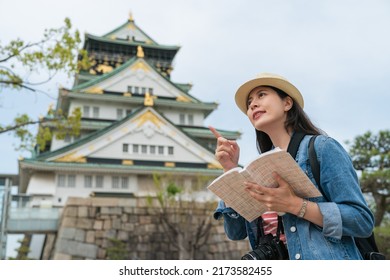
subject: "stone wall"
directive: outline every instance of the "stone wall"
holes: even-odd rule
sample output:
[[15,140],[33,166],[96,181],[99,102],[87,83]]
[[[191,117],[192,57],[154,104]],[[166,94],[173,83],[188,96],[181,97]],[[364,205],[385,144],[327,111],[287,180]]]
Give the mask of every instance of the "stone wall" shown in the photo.
[[[165,259],[183,259],[183,256],[170,240],[174,234],[168,232],[161,222],[161,217],[158,213],[162,209],[157,205],[152,206],[146,198],[69,198],[63,210],[58,232],[55,241],[51,240],[46,246],[44,256],[48,259],[66,260],[73,259],[108,259],[111,252],[119,251],[122,259],[138,259],[142,260]],[[211,228],[204,244],[194,250],[193,259],[238,259],[249,250],[248,240],[232,241],[226,238],[223,227],[223,221],[211,220]],[[168,215],[171,220],[178,225],[171,230],[184,229],[191,226],[191,230],[187,230],[184,235],[192,234],[206,218],[210,218],[210,207],[205,204],[197,203],[195,208],[189,209],[182,206],[177,210],[172,210],[172,216]],[[189,220],[192,224],[186,224]],[[120,246],[115,246],[119,242]]]

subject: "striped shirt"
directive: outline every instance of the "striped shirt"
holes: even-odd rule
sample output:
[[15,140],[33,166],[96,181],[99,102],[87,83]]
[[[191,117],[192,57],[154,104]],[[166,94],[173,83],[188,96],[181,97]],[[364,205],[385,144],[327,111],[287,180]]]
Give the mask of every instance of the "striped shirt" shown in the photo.
[[[275,236],[276,236],[278,224],[278,216],[277,212],[269,211],[267,212],[266,212],[261,216],[263,220],[263,225],[264,235],[266,235],[270,233]],[[284,234],[280,234],[280,240],[282,240],[285,244],[286,242],[285,236]]]

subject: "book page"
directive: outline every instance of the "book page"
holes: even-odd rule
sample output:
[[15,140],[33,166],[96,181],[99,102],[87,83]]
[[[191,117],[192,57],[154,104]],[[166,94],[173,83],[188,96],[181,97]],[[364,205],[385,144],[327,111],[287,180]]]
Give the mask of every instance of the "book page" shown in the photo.
[[291,156],[290,154],[277,148],[260,156],[243,169],[236,168],[225,173],[220,176],[207,187],[228,205],[247,220],[252,221],[268,210],[265,205],[253,198],[245,189],[244,182],[249,181],[255,182],[261,186],[270,187],[277,187],[277,183],[271,173],[276,172],[291,185],[297,196],[304,198],[321,196],[321,194]]
[[238,170],[234,170],[233,172],[229,172],[224,174],[208,186],[209,191],[210,190],[225,202],[225,204],[231,207],[248,221],[252,221],[257,218],[263,213],[267,211],[267,208],[260,202],[251,197],[249,193],[245,190],[244,181],[250,181],[250,178],[245,177],[249,175],[244,171],[238,172]]
[[268,187],[276,187],[277,183],[271,174],[274,172],[278,173],[284,180],[288,182],[293,189],[295,194],[300,197],[304,198],[321,196],[321,194],[317,188],[313,184],[308,177],[302,170],[297,163],[291,156],[289,153],[278,149],[278,151],[264,155],[253,161],[245,168],[250,174],[253,179],[253,181],[260,185]]

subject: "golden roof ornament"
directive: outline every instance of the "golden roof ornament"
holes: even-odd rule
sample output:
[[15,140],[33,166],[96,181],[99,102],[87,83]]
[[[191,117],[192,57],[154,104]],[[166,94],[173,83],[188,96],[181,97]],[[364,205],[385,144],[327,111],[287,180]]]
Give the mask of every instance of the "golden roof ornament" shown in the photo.
[[132,22],[134,21],[133,15],[131,11],[129,13],[129,19],[128,20]]
[[142,46],[138,46],[137,49],[137,57],[142,58],[144,58],[144,54]]
[[148,91],[146,94],[145,92],[144,105],[145,106],[153,106],[154,104],[154,99],[158,97],[151,95]]

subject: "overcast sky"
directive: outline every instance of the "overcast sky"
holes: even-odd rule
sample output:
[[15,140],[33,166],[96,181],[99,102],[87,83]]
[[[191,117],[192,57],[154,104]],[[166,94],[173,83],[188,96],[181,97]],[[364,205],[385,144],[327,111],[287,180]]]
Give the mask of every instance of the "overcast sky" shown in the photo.
[[[82,0],[53,1],[43,0],[0,0],[0,42],[4,44],[17,37],[31,42],[41,39],[45,28],[61,27],[65,17],[69,17],[74,27],[81,32],[101,36],[126,22],[131,11],[137,25],[160,44],[182,46],[176,57],[171,79],[175,82],[193,82],[192,95],[206,102],[218,102],[220,107],[206,119],[205,125],[212,125],[220,129],[239,130],[244,134],[240,140],[242,164],[255,157],[256,149],[253,129],[246,117],[234,104],[234,91],[244,82],[261,72],[272,72],[284,76],[299,88],[305,98],[305,111],[317,126],[342,143],[369,130],[375,132],[389,128],[390,104],[389,84],[390,78],[390,1],[383,0],[357,1],[267,0],[192,0],[188,1],[178,0],[128,0],[122,1]],[[40,88],[49,94],[0,91],[0,120],[2,124],[9,122],[19,113],[27,113],[34,117],[46,113],[49,103],[55,103],[59,84],[69,88],[74,80],[63,75]],[[17,159],[20,153],[14,151],[13,144],[16,140],[10,135],[0,135],[1,151],[0,173],[18,173]]]

